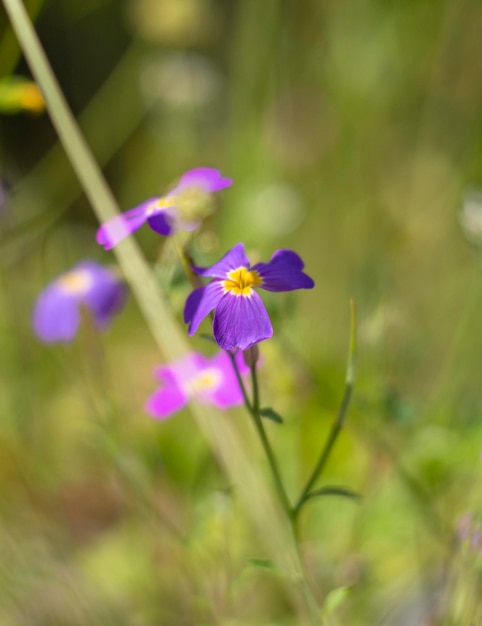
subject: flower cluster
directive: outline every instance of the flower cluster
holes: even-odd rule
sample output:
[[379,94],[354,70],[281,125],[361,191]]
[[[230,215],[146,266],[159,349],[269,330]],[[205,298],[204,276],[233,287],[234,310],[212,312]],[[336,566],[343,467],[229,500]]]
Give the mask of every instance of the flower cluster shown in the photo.
[[[242,403],[243,395],[227,351],[235,355],[238,373],[242,375],[249,369],[242,360],[242,352],[271,337],[273,330],[269,316],[256,288],[276,292],[313,288],[315,282],[303,272],[304,262],[295,252],[286,249],[276,250],[269,262],[250,265],[243,243],[238,243],[216,263],[206,268],[192,266],[192,271],[202,278],[207,277],[213,279],[206,285],[195,289],[187,299],[184,310],[184,320],[188,326],[188,334],[192,336],[206,317],[213,311],[213,336],[223,351],[209,359],[198,353],[192,353],[169,366],[158,367],[156,374],[162,386],[147,400],[146,411],[157,418],[165,419],[194,397],[222,408]],[[84,261],[58,278],[42,292],[37,301],[33,316],[34,330],[41,340],[47,342],[68,342],[74,338],[79,326],[82,306],[89,311],[97,329],[105,328],[114,314],[120,310],[125,300],[125,287],[117,276],[107,269],[91,261]],[[169,236],[180,230],[193,231],[213,209],[212,194],[232,185],[232,180],[224,177],[217,169],[198,168],[189,171],[181,177],[177,185],[164,196],[151,198],[102,225],[97,232],[97,242],[108,251],[145,223],[158,234]]]

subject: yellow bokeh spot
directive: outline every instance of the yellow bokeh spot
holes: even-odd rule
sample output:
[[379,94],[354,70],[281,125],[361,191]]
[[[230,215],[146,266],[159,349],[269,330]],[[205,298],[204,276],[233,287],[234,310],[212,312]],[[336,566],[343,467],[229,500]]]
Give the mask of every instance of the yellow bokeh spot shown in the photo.
[[223,286],[225,291],[237,296],[250,296],[252,293],[252,287],[262,285],[262,279],[256,271],[246,269],[245,267],[241,267],[228,272],[228,279],[223,281]]
[[11,76],[0,79],[0,113],[13,114],[21,111],[25,111],[30,113],[39,114],[45,110],[45,103],[41,92],[38,86],[33,82],[22,77]]
[[22,85],[17,85],[17,96],[19,104],[24,110],[36,113],[42,113],[45,109],[45,103],[41,91],[35,83],[27,83]]
[[82,295],[86,293],[92,284],[92,278],[90,274],[87,270],[75,270],[66,274],[59,279],[58,283],[63,292],[72,295]]

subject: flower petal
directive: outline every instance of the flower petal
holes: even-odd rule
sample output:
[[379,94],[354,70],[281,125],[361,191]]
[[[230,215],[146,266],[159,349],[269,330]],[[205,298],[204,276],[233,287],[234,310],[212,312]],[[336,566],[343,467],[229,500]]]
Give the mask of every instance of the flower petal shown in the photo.
[[304,264],[301,258],[294,251],[283,249],[274,253],[271,259],[268,263],[258,263],[250,269],[259,273],[263,281],[261,287],[266,290],[276,292],[290,291],[302,288],[307,289],[314,287],[314,281],[302,271]]
[[88,271],[91,277],[91,286],[81,298],[82,302],[92,311],[96,324],[98,328],[105,328],[109,323],[113,315],[120,311],[124,304],[127,294],[127,289],[125,284],[110,270],[96,263],[89,261],[84,261],[76,266],[75,270],[83,270]]
[[197,274],[203,276],[225,279],[229,271],[236,269],[242,266],[248,268],[249,268],[249,260],[246,255],[244,245],[243,243],[238,243],[216,263],[210,267],[204,268],[193,266],[192,269]]
[[175,193],[190,187],[199,187],[204,191],[209,193],[221,190],[232,185],[232,179],[227,178],[223,178],[221,174],[218,170],[210,168],[196,168],[185,173],[180,179],[178,184],[175,189]]
[[196,332],[199,326],[204,319],[218,304],[223,295],[223,287],[219,281],[214,281],[204,287],[198,288],[191,293],[187,299],[184,310],[184,319],[185,323],[189,324],[188,333],[191,337]]
[[188,399],[185,393],[178,387],[173,385],[172,385],[170,385],[157,390],[146,402],[145,407],[146,412],[158,419],[165,419],[169,417],[174,413],[182,408],[186,404]]
[[187,355],[167,365],[163,365],[155,369],[155,375],[158,380],[166,385],[173,385],[183,387],[199,374],[200,371],[205,367],[208,360],[205,356],[197,352],[189,352]]
[[40,340],[47,343],[56,342],[69,342],[73,340],[77,332],[80,320],[80,316],[76,297],[65,293],[60,287],[57,281],[44,290],[37,300],[33,314],[33,324],[34,330]]
[[[223,409],[243,403],[243,396],[230,358],[225,351],[220,351],[214,358],[210,360],[208,367],[215,368],[221,373],[222,377],[220,383],[215,389],[204,392],[204,398],[219,407]],[[241,374],[245,373],[249,370],[244,362],[242,352],[238,352],[235,357],[238,368]]]
[[125,238],[144,224],[147,218],[147,209],[158,199],[152,198],[130,210],[119,215],[105,223],[98,229],[96,237],[97,242],[107,250],[112,248]]
[[177,216],[173,208],[159,210],[153,213],[148,217],[147,221],[151,229],[161,235],[166,236],[172,235],[175,229],[176,231],[175,225],[177,220]]
[[213,324],[213,334],[218,344],[225,350],[244,350],[251,346],[272,336],[273,331],[269,317],[262,301],[258,294],[252,290],[251,296],[237,296],[227,293],[220,300],[216,308]]

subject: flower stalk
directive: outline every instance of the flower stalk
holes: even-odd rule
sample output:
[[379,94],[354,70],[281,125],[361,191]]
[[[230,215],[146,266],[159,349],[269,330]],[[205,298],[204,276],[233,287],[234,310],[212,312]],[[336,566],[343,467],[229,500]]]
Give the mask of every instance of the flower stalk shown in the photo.
[[279,499],[289,520],[292,520],[292,507],[286,493],[276,459],[265,430],[260,412],[259,387],[257,375],[256,363],[252,363],[250,368],[251,372],[252,396],[252,402],[250,400],[243,382],[239,368],[234,355],[228,351],[239,384],[243,395],[245,405],[253,421],[269,464]]

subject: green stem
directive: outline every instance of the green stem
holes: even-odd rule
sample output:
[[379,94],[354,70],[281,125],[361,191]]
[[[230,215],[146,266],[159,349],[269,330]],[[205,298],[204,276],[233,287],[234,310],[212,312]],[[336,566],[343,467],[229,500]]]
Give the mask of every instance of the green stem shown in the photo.
[[347,383],[340,408],[336,419],[332,425],[330,432],[318,461],[297,502],[293,510],[293,516],[296,517],[304,503],[309,497],[310,491],[315,484],[322,473],[329,458],[332,450],[340,432],[342,430],[345,418],[352,394],[353,385]]
[[286,493],[276,459],[273,452],[263,425],[260,413],[259,388],[257,377],[256,362],[250,366],[253,396],[253,401],[250,402],[234,355],[228,352],[235,372],[236,377],[240,386],[246,408],[252,418],[268,461],[272,474],[277,492],[281,503],[290,522],[292,518],[292,508]]
[[258,381],[257,376],[256,362],[253,362],[250,367],[251,375],[252,386],[253,398],[253,411],[259,416],[260,412],[259,389]]
[[301,494],[292,510],[292,519],[295,521],[303,505],[309,497],[311,490],[321,475],[331,454],[334,445],[343,426],[352,395],[355,378],[356,327],[355,312],[355,308],[353,300],[350,303],[351,313],[350,336],[349,351],[347,369],[345,381],[345,388],[341,404],[336,418],[332,425],[329,434],[316,465]]
[[245,406],[251,415],[253,409],[252,408],[251,403],[248,396],[247,391],[236,363],[235,357],[230,351],[226,351],[232,363],[236,378],[242,393]]

